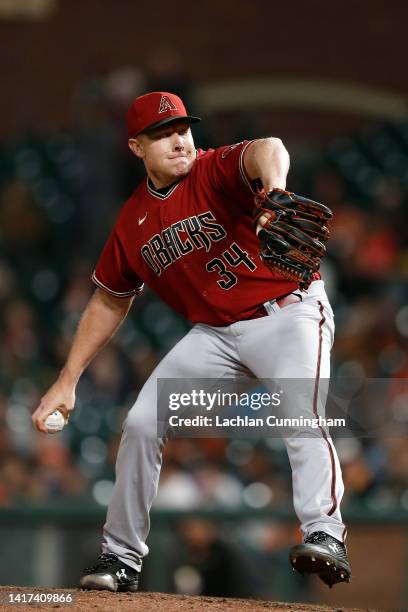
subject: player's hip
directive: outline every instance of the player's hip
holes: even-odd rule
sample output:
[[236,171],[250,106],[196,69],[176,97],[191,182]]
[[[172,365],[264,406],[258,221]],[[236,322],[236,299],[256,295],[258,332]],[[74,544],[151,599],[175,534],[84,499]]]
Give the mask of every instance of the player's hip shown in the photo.
[[333,313],[328,296],[325,290],[324,281],[318,280],[312,283],[308,290],[303,290],[297,289],[288,294],[268,300],[261,305],[263,316],[270,316],[279,312],[285,312],[286,314],[292,311],[299,312],[302,306],[309,305],[314,305],[319,311],[323,308],[333,317]]

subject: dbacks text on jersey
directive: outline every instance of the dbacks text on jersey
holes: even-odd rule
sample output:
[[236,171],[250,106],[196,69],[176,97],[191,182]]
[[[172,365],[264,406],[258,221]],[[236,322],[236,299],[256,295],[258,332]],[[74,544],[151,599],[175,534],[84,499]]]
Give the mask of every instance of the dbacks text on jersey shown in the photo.
[[211,247],[213,242],[218,242],[228,236],[226,231],[215,219],[214,215],[210,210],[177,222],[158,233],[154,234],[147,243],[142,246],[141,253],[145,261],[158,277],[161,275],[162,271],[174,262],[189,253],[195,249],[205,249],[207,253]]

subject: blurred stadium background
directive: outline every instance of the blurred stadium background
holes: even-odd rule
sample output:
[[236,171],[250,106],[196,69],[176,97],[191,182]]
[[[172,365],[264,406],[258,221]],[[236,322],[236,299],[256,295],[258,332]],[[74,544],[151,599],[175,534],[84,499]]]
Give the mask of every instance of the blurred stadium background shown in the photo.
[[[133,97],[152,89],[170,90],[185,98],[190,111],[206,118],[194,131],[196,144],[204,148],[268,135],[281,136],[293,157],[288,187],[328,204],[335,211],[334,230],[323,272],[336,316],[337,333],[332,366],[336,375],[376,378],[408,378],[408,291],[408,142],[407,83],[405,75],[407,3],[362,0],[348,9],[340,0],[274,3],[267,0],[210,0],[200,3],[136,2],[132,0],[0,0],[1,77],[0,122],[0,491],[1,584],[75,585],[81,568],[94,558],[114,478],[114,465],[122,420],[150,371],[189,327],[147,290],[136,299],[130,316],[112,343],[100,354],[79,383],[77,408],[66,430],[54,437],[34,433],[29,416],[61,366],[80,315],[93,290],[89,275],[119,208],[144,173],[126,147],[124,113]],[[349,524],[349,545],[354,581],[329,591],[316,580],[303,580],[288,570],[287,549],[299,536],[292,508],[290,472],[285,452],[276,440],[178,440],[167,447],[143,580],[145,589],[212,595],[224,595],[394,609],[408,606],[408,437],[384,437],[338,440],[346,487],[343,509]],[[406,396],[390,407],[390,416],[404,427],[408,419]]]

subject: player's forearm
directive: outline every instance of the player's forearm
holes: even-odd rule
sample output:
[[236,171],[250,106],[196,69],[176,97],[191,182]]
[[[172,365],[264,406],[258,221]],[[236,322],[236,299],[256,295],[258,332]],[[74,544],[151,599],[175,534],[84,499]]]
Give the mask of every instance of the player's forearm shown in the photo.
[[268,138],[257,140],[249,146],[245,152],[244,161],[245,169],[248,176],[251,180],[259,178],[265,190],[269,191],[277,187],[283,189],[286,187],[286,180],[289,169],[290,161],[289,155],[281,140],[277,138]]
[[104,291],[97,289],[86,307],[74,337],[68,357],[60,375],[60,380],[71,386],[76,384],[84,370],[96,355],[107,343],[117,330],[129,311],[133,298],[111,298]]

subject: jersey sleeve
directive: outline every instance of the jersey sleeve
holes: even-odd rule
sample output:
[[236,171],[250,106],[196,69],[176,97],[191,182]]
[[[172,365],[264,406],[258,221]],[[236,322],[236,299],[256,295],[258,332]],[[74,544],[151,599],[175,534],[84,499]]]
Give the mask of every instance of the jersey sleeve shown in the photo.
[[244,166],[244,155],[246,150],[254,141],[247,140],[232,145],[220,147],[216,149],[210,161],[209,168],[209,179],[214,189],[226,195],[232,196],[236,199],[251,202],[251,206],[253,200],[252,196],[256,193],[254,185],[247,175]]
[[143,282],[129,265],[124,249],[116,228],[114,228],[103,249],[91,278],[96,285],[115,297],[127,297],[139,294],[143,291],[144,286]]

